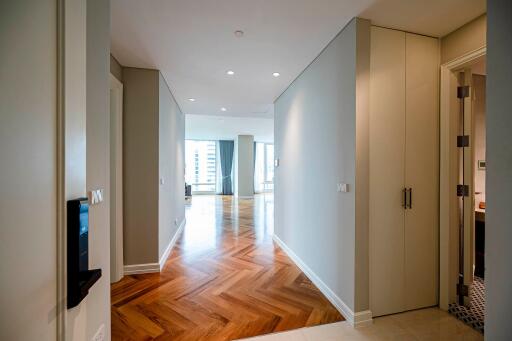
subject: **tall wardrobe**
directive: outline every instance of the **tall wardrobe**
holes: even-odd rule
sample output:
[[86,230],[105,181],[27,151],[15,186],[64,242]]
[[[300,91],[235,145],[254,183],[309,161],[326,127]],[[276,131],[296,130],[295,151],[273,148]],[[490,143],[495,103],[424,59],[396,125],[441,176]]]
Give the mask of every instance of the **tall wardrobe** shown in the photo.
[[374,317],[438,304],[438,244],[439,224],[438,219],[439,177],[439,42],[435,38],[372,26],[371,31],[370,66],[370,117],[369,122],[370,180],[370,308]]

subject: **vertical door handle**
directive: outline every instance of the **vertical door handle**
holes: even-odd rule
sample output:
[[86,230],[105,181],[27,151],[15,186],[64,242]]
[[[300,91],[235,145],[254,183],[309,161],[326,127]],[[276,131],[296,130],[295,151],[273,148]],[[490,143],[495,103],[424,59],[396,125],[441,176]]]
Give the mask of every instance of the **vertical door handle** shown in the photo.
[[412,209],[412,188],[410,188],[408,189],[409,195],[409,209]]
[[402,207],[405,209],[407,209],[407,190],[408,189],[404,188],[402,190]]

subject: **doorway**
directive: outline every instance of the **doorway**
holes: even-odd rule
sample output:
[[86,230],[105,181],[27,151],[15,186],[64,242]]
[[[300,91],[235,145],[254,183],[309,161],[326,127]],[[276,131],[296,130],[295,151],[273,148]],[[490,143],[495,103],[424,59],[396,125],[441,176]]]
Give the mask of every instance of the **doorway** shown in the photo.
[[485,252],[484,248],[485,232],[485,47],[447,64],[441,66],[441,148],[440,193],[440,306],[479,331],[483,332],[485,303],[484,264]]
[[123,127],[122,123],[123,117],[122,113],[123,93],[123,84],[114,76],[110,74],[110,171],[110,191],[111,195],[110,206],[110,235],[111,283],[117,282],[122,278],[124,273],[123,250],[123,149],[123,136],[122,131]]

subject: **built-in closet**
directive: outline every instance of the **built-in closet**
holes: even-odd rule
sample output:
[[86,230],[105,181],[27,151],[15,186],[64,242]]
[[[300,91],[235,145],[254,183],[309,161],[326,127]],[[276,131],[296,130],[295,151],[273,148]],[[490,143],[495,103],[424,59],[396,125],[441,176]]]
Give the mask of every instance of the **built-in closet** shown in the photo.
[[423,307],[438,305],[438,252],[439,142],[439,39],[373,26],[371,30],[370,69],[370,109],[369,132],[370,168],[370,307],[374,317]]

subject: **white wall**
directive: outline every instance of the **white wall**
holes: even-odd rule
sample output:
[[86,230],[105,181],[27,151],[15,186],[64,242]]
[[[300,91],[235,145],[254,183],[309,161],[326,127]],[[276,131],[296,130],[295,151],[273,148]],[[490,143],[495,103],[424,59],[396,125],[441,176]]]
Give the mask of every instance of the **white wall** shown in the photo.
[[270,118],[242,117],[219,116],[205,115],[198,115],[186,114],[186,131],[185,133],[186,139],[209,140],[235,140],[238,135],[253,135],[255,141],[262,142],[273,143],[274,139],[274,120]]
[[67,310],[66,321],[66,340],[90,340],[102,325],[105,329],[106,340],[110,340],[110,217],[109,200],[110,196],[109,173],[110,156],[109,125],[110,120],[109,95],[110,3],[99,0],[71,0],[66,2],[66,116],[66,200],[73,199],[86,195],[86,190],[104,189],[104,202],[90,207],[89,220],[89,268],[102,268],[102,276],[89,291],[88,295],[77,307]]
[[56,65],[57,38],[56,29],[56,0],[0,1],[0,101],[0,296],[0,340],[56,340],[56,211],[56,114],[57,110]]
[[87,101],[86,138],[87,142],[87,171],[86,180],[87,190],[104,189],[104,202],[90,208],[89,253],[89,268],[102,268],[102,277],[90,290],[86,299],[87,311],[84,322],[86,326],[86,332],[84,340],[91,340],[102,324],[105,329],[106,340],[110,340],[110,223],[110,101],[110,59],[110,2],[102,0],[87,0],[87,91],[86,95]]
[[[368,291],[361,293],[363,305],[356,306],[355,290],[356,276],[355,266],[356,242],[356,126],[356,110],[367,110],[367,105],[361,102],[356,106],[356,77],[359,72],[357,42],[363,37],[367,45],[369,38],[369,23],[354,18],[275,102],[275,152],[281,163],[275,170],[275,233],[318,277],[352,312],[367,309]],[[361,261],[359,279],[367,278],[367,257]],[[349,193],[337,193],[337,185],[341,181],[349,184]],[[359,24],[366,23],[365,36],[358,34]],[[367,120],[360,120],[358,128],[367,129]],[[367,243],[364,232],[358,242]],[[365,157],[358,160],[364,167]],[[368,282],[360,285],[367,289]],[[369,51],[365,51],[366,64]],[[368,152],[361,147],[361,153]],[[361,144],[368,144],[361,139]]]
[[185,119],[166,82],[161,73],[159,73],[159,177],[165,181],[159,187],[159,259],[161,258],[178,229],[184,218],[184,144]]
[[486,102],[486,93],[485,91],[486,75],[479,75],[473,74],[473,78],[474,100],[473,104],[474,128],[474,143],[475,163],[474,167],[475,171],[475,192],[479,192],[482,194],[475,194],[475,205],[477,208],[480,202],[485,202],[485,170],[478,169],[478,160],[486,160],[486,146],[485,142],[486,123],[485,124],[486,114],[485,110]]
[[[86,91],[86,19],[87,13],[86,2],[82,0],[70,0],[65,2],[65,105],[65,201],[86,196]],[[87,321],[88,309],[87,298],[78,306],[66,311],[65,334],[67,340],[85,340],[87,335]]]
[[487,17],[485,13],[479,17],[473,20],[447,35],[441,38],[441,65],[465,54],[485,46],[486,42],[486,37]]
[[487,139],[486,200],[486,243],[485,247],[486,285],[486,308],[485,335],[487,340],[510,340],[512,336],[512,326],[510,314],[510,308],[512,304],[512,246],[512,214],[510,196],[512,192],[512,141],[510,133],[512,129],[512,117],[510,103],[510,99],[512,79],[512,66],[511,62],[512,48],[512,20],[512,3],[508,0],[488,1],[487,70]]
[[235,181],[235,195],[242,197],[252,197],[254,194],[254,137],[251,135],[239,135],[235,141],[235,150],[236,156],[234,159],[235,164],[234,169],[236,176],[234,177]]

